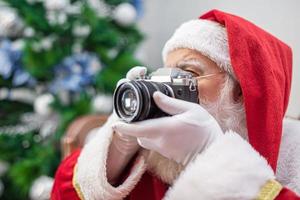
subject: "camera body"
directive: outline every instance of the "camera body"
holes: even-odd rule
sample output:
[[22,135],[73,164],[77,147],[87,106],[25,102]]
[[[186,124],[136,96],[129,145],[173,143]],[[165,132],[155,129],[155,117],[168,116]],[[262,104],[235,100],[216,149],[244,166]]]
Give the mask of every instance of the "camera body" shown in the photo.
[[168,115],[158,108],[155,103],[152,96],[155,91],[160,91],[166,95],[174,98],[183,100],[195,103],[198,103],[198,99],[197,80],[193,77],[192,73],[176,68],[160,68],[148,76],[133,80],[123,83],[116,88],[113,99],[114,103],[114,110],[119,117],[126,122],[140,121],[142,120],[160,117]]

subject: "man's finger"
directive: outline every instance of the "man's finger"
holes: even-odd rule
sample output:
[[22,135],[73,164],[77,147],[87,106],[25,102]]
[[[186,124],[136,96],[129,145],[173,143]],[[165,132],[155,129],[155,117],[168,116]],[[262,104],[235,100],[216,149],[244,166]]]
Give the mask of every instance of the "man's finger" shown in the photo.
[[167,113],[171,115],[174,115],[179,114],[191,109],[195,106],[194,103],[189,102],[173,98],[163,94],[164,93],[158,92],[154,92],[153,97],[156,104],[160,109]]

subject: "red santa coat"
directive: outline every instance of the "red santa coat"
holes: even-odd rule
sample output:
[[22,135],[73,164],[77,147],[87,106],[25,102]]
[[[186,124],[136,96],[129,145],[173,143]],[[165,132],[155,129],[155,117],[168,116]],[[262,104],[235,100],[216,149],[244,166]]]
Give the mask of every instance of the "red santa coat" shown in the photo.
[[[287,142],[288,145],[282,144],[285,148],[278,162],[279,147],[282,142],[282,120],[287,106],[291,81],[291,68],[292,58],[290,48],[279,40],[247,21],[229,14],[214,10],[202,16],[201,18],[216,21],[224,25],[227,29],[231,60],[233,69],[242,89],[245,103],[249,141],[242,139],[237,132],[227,131],[222,138],[213,143],[204,153],[199,154],[193,162],[189,164],[170,189],[157,179],[146,173],[146,165],[143,157],[138,156],[122,182],[116,187],[109,184],[106,175],[106,163],[107,153],[113,132],[110,126],[113,120],[111,118],[100,130],[96,137],[84,147],[81,153],[77,152],[63,162],[57,172],[52,195],[52,199],[67,199],[71,198],[92,199],[120,199],[124,198],[135,199],[165,199],[169,200],[184,199],[260,199],[268,197],[267,199],[299,199],[296,194],[281,185],[287,186],[295,191],[300,192],[300,167],[295,152],[300,152],[298,145],[291,145],[292,141]],[[295,147],[292,153],[286,153],[291,147]],[[277,172],[278,176],[275,176],[276,164],[278,164]],[[289,165],[284,164],[289,160]]]
[[[115,190],[110,190],[106,184],[105,171],[85,171],[88,180],[89,174],[93,174],[101,180],[98,186],[92,185],[91,191],[87,192],[90,196],[81,197],[81,199],[95,199],[90,194],[100,190],[103,195],[97,199],[124,199],[136,200],[141,199],[146,200],[179,199],[251,199],[247,196],[257,197],[264,185],[260,183],[260,175],[266,183],[269,178],[266,174],[273,172],[269,165],[265,161],[252,147],[239,136],[232,133],[227,133],[219,143],[213,146],[206,152],[207,156],[200,154],[193,164],[187,167],[172,187],[163,183],[157,178],[148,173],[144,174],[143,163],[138,157],[135,162],[130,163],[131,169],[126,171],[120,183],[124,185],[125,179],[131,177],[130,184],[125,187],[129,190],[115,188]],[[300,158],[296,155],[300,155],[300,122],[293,120],[285,120],[284,133],[279,158],[276,179],[283,185],[293,189],[299,193],[300,191]],[[51,199],[55,200],[68,199],[79,199],[82,192],[79,185],[86,187],[83,182],[76,186],[76,182],[74,173],[75,167],[78,163],[79,156],[86,156],[81,150],[77,150],[62,162],[57,171]],[[87,145],[91,147],[96,148],[95,144],[102,146],[101,151],[96,152],[100,158],[106,153],[110,141],[105,139],[109,137],[112,132],[106,124],[104,127],[98,130],[97,136]],[[293,191],[283,187],[276,196],[276,200],[300,199]],[[91,163],[85,163],[84,166],[88,169],[94,164],[92,160]],[[211,190],[211,193],[207,194],[203,197],[203,190]],[[105,166],[105,160],[102,161],[101,166]],[[218,194],[219,189],[223,191]],[[222,158],[215,158],[221,155]],[[256,188],[256,190],[251,190],[251,188]],[[226,178],[230,175],[231,179]],[[231,185],[228,185],[228,179]],[[206,166],[202,165],[206,162]],[[90,184],[94,184],[92,180]]]

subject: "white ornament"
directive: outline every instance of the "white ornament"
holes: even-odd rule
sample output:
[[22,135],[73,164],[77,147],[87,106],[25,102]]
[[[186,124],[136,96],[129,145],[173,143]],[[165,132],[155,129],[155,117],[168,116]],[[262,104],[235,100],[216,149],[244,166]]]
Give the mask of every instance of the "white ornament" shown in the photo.
[[53,178],[46,176],[41,176],[35,180],[32,185],[30,191],[29,195],[31,200],[49,200],[53,184]]
[[44,6],[47,10],[58,11],[66,9],[69,5],[70,4],[69,0],[45,0],[44,2]]
[[42,49],[48,50],[52,48],[53,44],[54,40],[55,42],[55,37],[51,36],[44,38],[40,41],[40,45]]
[[56,24],[60,25],[64,24],[67,20],[67,16],[65,12],[63,11],[55,11],[49,10],[51,11],[47,11],[46,16],[47,19],[51,25],[58,25]]
[[[46,139],[53,134],[54,134],[58,127],[59,123],[59,116],[57,113],[53,112],[52,114],[48,115],[42,115],[35,113],[25,113],[20,116],[20,123],[15,125],[4,126],[0,127],[0,135],[21,135],[26,134],[33,131],[39,131],[39,138],[44,140],[45,139]],[[23,145],[26,149],[27,146],[31,144],[25,142]],[[1,162],[0,164],[0,177],[1,175]]]
[[63,24],[67,21],[67,17],[66,13],[60,12],[57,16],[57,23],[61,25]]
[[73,2],[73,3],[68,5],[65,9],[66,13],[69,14],[73,15],[80,14],[81,14],[82,2],[78,1],[79,2]]
[[118,5],[113,12],[113,17],[120,26],[128,26],[132,25],[135,21],[137,17],[137,12],[133,5],[132,5],[128,3],[123,3],[119,5]]
[[94,111],[98,113],[107,114],[111,112],[112,110],[113,105],[112,96],[110,95],[100,94],[95,97],[94,98],[92,102],[92,107]]
[[52,113],[52,107],[51,109],[50,104],[54,102],[54,97],[50,94],[44,94],[38,97],[37,98],[34,103],[34,108],[35,112],[41,115],[48,115]]
[[25,37],[33,37],[35,33],[35,30],[34,29],[30,27],[27,27],[25,28],[23,33]]
[[25,41],[22,39],[18,39],[16,40],[11,43],[12,45],[12,47],[13,49],[22,51],[25,45]]
[[35,100],[37,96],[35,92],[29,89],[25,88],[16,88],[12,89],[4,88],[0,88],[0,101],[3,100],[7,99],[7,100],[23,102],[25,103],[32,104]]
[[73,28],[72,32],[74,36],[79,37],[85,37],[89,35],[91,31],[91,29],[89,25],[75,25]]
[[108,56],[112,59],[114,59],[117,55],[119,51],[117,51],[119,50],[115,48],[111,48],[108,52]]
[[52,41],[46,38],[42,40],[41,41],[41,47],[46,50],[48,50],[52,48]]
[[23,28],[23,24],[21,20],[18,16],[15,11],[10,8],[6,7],[0,7],[0,37],[14,37],[20,35]]
[[89,64],[89,68],[88,66],[87,71],[89,74],[95,74],[99,72],[102,68],[101,61],[100,63],[98,59],[94,57],[93,60],[92,58]]

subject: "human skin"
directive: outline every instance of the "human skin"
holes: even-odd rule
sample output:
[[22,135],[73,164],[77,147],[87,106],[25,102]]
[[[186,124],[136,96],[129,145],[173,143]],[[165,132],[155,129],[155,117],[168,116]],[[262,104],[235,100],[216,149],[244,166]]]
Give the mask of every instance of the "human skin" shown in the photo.
[[177,49],[169,53],[166,58],[165,67],[180,68],[186,71],[192,72],[195,77],[206,75],[210,75],[215,74],[206,78],[197,78],[198,85],[199,97],[198,95],[199,100],[207,102],[213,102],[217,100],[219,93],[222,88],[225,78],[226,73],[220,70],[216,63],[211,60],[197,51],[190,49],[183,48],[181,49]]

